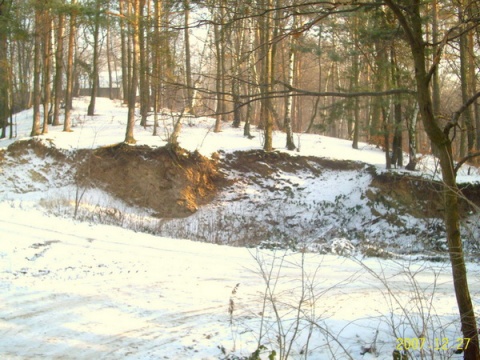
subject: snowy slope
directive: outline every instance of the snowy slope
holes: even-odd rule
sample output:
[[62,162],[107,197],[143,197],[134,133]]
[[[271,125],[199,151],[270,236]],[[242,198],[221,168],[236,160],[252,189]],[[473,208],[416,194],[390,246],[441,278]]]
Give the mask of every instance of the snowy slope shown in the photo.
[[[268,288],[259,269],[270,275],[270,287],[283,323],[286,342],[294,337],[292,322],[299,317],[301,330],[295,337],[290,358],[329,359],[390,359],[398,337],[416,338],[425,321],[430,346],[435,346],[435,338],[448,338],[453,349],[460,334],[449,271],[446,265],[429,263],[402,263],[365,258],[362,263],[331,255],[300,254],[251,250],[156,237],[108,226],[76,223],[66,219],[48,218],[37,212],[10,208],[3,204],[0,225],[2,237],[0,256],[1,301],[0,316],[0,355],[7,359],[224,359],[226,354],[249,355],[261,344],[267,349],[278,348],[275,314],[269,302],[264,309],[263,297]],[[423,296],[425,314],[420,314],[415,296]],[[475,279],[472,285],[474,299],[478,299],[480,284]],[[438,350],[439,358],[450,358],[452,350]],[[376,349],[375,354],[359,355],[373,345]],[[470,275],[478,279],[478,268],[472,265]],[[302,298],[301,315],[295,312]],[[368,269],[381,275],[377,278],[369,273]],[[310,330],[311,336],[309,347],[305,348]],[[391,290],[381,283],[387,279]],[[415,284],[409,283],[414,272]],[[398,335],[391,333],[394,326]]]
[[[21,164],[0,169],[3,186],[0,193],[0,359],[238,359],[249,356],[260,346],[262,359],[267,359],[272,350],[287,352],[291,344],[290,359],[391,359],[393,350],[403,340],[425,336],[423,356],[435,355],[435,359],[462,358],[453,354],[460,336],[459,324],[448,264],[406,260],[385,260],[374,258],[355,258],[309,253],[236,248],[155,236],[116,227],[71,220],[71,212],[52,214],[51,208],[59,209],[75,195],[75,188],[58,178],[69,174],[68,169],[58,174],[48,162],[37,163],[33,155]],[[123,140],[126,109],[105,99],[98,101],[97,116],[90,118],[83,115],[88,104],[85,98],[76,102],[75,128],[73,133],[64,133],[56,127],[41,138],[67,150],[112,144]],[[222,133],[212,133],[212,119],[186,119],[180,141],[182,147],[208,155],[219,150],[229,151],[261,148],[261,132],[252,140],[245,139],[240,130],[232,129],[226,124]],[[296,138],[301,141],[299,154],[363,161],[383,169],[384,153],[363,143],[361,150],[352,150],[350,142],[304,133]],[[344,177],[323,177],[323,192],[318,191],[318,184],[301,175],[287,180],[305,186],[315,201],[334,201],[340,188],[345,202],[357,203],[363,179],[355,179],[355,173],[346,173]],[[128,206],[96,190],[86,194],[85,203],[93,205],[93,210],[114,205],[119,208]],[[153,138],[150,128],[137,127],[135,136],[140,144],[163,146],[168,126]],[[480,301],[479,267],[469,263],[472,297],[476,307]],[[30,129],[31,112],[15,115],[18,137],[27,137]],[[222,194],[219,200],[225,201],[255,189],[240,182],[236,194]],[[462,174],[464,181],[479,181],[478,171]],[[275,137],[274,147],[283,148],[284,136],[278,132]],[[338,238],[337,253],[347,249],[349,244]],[[412,358],[422,358],[416,344],[410,351]],[[230,210],[252,212],[256,208],[235,206]],[[428,158],[421,164],[426,172],[433,168]],[[7,147],[13,141],[2,138],[0,147]],[[292,204],[286,211],[299,212],[304,204],[296,208]],[[259,203],[267,201],[266,194],[258,194]],[[147,214],[138,210],[137,216],[148,218]],[[207,216],[200,210],[197,217]]]

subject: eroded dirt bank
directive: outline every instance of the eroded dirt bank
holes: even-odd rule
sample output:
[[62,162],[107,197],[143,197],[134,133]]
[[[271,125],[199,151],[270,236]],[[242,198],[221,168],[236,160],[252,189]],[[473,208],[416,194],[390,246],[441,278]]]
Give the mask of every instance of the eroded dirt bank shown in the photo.
[[198,153],[190,153],[180,148],[168,147],[150,148],[146,146],[131,146],[124,144],[119,144],[108,147],[104,147],[94,150],[89,154],[85,154],[85,160],[81,162],[77,173],[81,181],[92,186],[98,186],[111,193],[129,204],[152,209],[158,217],[185,217],[196,211],[198,207],[209,202],[215,194],[218,186],[222,181],[222,176],[218,173],[216,162],[206,158]]
[[[221,243],[255,245],[268,237],[285,240],[307,237],[321,243],[340,237],[370,240],[382,242],[388,237],[409,236],[428,240],[442,238],[442,185],[420,177],[416,173],[381,172],[371,166],[359,162],[334,160],[309,156],[294,156],[281,152],[266,152],[259,150],[216,154],[213,159],[178,148],[138,146],[119,144],[101,148],[66,151],[57,149],[48,142],[36,140],[17,141],[0,154],[0,166],[5,186],[0,193],[13,192],[21,193],[38,192],[70,185],[83,188],[101,189],[128,204],[146,209],[160,219],[186,219],[207,205],[212,207],[196,218],[193,233],[180,232],[189,227],[191,222],[171,224],[171,230],[164,224],[151,231],[156,233],[210,241],[211,233],[224,231]],[[461,186],[465,199],[461,204],[463,216],[467,216],[473,209],[473,205],[480,206],[480,185]],[[354,198],[352,191],[341,191],[338,187],[352,185],[357,188]],[[349,182],[336,183],[334,178],[343,179],[345,173]],[[418,220],[414,223],[407,219],[408,215]],[[227,202],[231,208],[227,211],[224,207]]]

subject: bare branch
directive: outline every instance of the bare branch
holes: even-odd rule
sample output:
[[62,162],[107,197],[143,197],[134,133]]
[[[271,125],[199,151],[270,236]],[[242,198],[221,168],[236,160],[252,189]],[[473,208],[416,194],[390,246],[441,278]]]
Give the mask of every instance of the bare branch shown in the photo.
[[476,157],[478,157],[480,156],[480,152],[475,152],[477,153],[472,153],[466,156],[459,161],[456,165],[454,169],[456,175],[462,165],[468,161]]
[[322,92],[312,91],[300,89],[293,87],[288,84],[281,81],[277,81],[277,83],[283,85],[288,91],[294,93],[293,96],[305,95],[308,96],[315,96],[336,97],[347,98],[362,97],[360,96],[371,97],[384,96],[404,94],[415,95],[417,92],[409,89],[392,89],[384,91],[380,91],[376,92],[372,91],[350,92],[330,92],[332,91]]

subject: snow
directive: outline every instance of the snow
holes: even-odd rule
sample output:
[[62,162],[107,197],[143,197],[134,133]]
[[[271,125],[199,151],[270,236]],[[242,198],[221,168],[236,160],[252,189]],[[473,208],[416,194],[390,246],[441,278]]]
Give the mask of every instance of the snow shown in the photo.
[[[278,355],[292,346],[289,359],[391,359],[393,349],[405,338],[426,338],[423,355],[416,349],[410,350],[411,359],[435,355],[435,359],[463,358],[453,352],[461,335],[449,263],[421,261],[408,257],[386,259],[349,256],[354,244],[340,237],[328,245],[334,250],[329,254],[225,246],[156,236],[126,228],[72,219],[70,213],[45,211],[49,207],[60,209],[75,196],[75,187],[60,182],[48,159],[42,163],[31,153],[22,166],[1,168],[2,187],[0,195],[0,359],[238,359],[249,356],[262,345],[261,357],[266,360],[274,348]],[[97,114],[93,117],[85,116],[88,99],[82,98],[75,101],[74,132],[66,133],[52,126],[41,140],[66,150],[95,147],[122,142],[125,130],[126,108],[119,103],[97,98]],[[284,204],[285,218],[295,213],[297,221],[311,221],[314,215],[304,210],[313,204],[335,202],[341,197],[345,209],[353,209],[361,200],[360,190],[370,179],[346,170],[340,175],[332,171],[319,176],[321,184],[306,173],[295,175],[276,172],[270,181],[272,186],[299,185],[309,197],[299,204],[279,198],[278,205]],[[208,156],[220,150],[225,152],[261,148],[262,133],[256,130],[254,140],[244,138],[241,131],[225,124],[222,133],[212,133],[213,120],[206,118],[185,118],[180,140],[181,146]],[[301,150],[289,153],[367,162],[383,172],[384,153],[364,143],[359,151],[352,149],[350,142],[316,135],[302,134],[296,138]],[[237,211],[253,214],[270,197],[244,182],[240,182],[233,193],[220,195],[217,205],[227,207],[228,200],[256,191],[257,205],[228,205],[230,213]],[[127,209],[127,205],[97,189],[85,192],[85,209],[93,212],[111,206]],[[153,138],[151,127],[134,129],[138,145],[163,146],[169,130],[161,126],[159,136]],[[21,138],[28,138],[31,124],[31,110],[15,115],[17,140],[0,139],[0,147],[5,147]],[[477,312],[480,299],[479,265],[469,262],[470,289]],[[199,232],[200,219],[215,211],[213,207],[198,210],[194,221],[179,223]],[[460,176],[463,182],[480,182],[479,170],[465,167]],[[429,177],[435,172],[435,162],[426,156],[420,164]],[[276,132],[273,147],[284,149],[284,135]],[[352,222],[361,220],[361,211],[352,214]],[[148,214],[138,209],[137,216],[148,220]],[[448,339],[448,349],[439,349],[443,339]],[[343,226],[332,221],[332,230]],[[222,238],[228,233],[208,235]],[[38,181],[32,182],[32,172]]]

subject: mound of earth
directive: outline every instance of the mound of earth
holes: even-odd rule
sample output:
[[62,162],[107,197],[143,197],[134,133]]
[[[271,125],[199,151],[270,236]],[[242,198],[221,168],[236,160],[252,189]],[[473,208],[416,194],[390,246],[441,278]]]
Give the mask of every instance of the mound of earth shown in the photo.
[[158,217],[186,217],[196,211],[198,207],[210,201],[216,192],[218,183],[222,181],[222,177],[217,170],[215,161],[205,158],[197,152],[191,153],[180,148],[171,146],[154,148],[146,146],[132,146],[121,143],[116,145],[96,149],[82,163],[77,173],[81,182],[87,185],[92,185],[100,187],[130,204],[150,209],[154,211]]
[[[407,213],[417,218],[441,218],[443,208],[442,183],[421,177],[414,173],[386,172],[378,173],[375,168],[364,163],[347,160],[336,160],[311,156],[293,156],[283,152],[265,152],[261,150],[253,150],[249,151],[240,151],[224,154],[224,161],[220,164],[227,172],[233,170],[256,175],[249,179],[260,184],[255,179],[267,178],[279,170],[288,173],[295,173],[306,169],[312,174],[318,176],[323,170],[344,171],[360,171],[365,169],[370,173],[372,180],[366,195],[373,203],[381,203],[388,208],[397,209],[402,213]],[[480,186],[471,184],[459,184],[461,192],[460,207],[461,214],[466,215],[480,205]]]
[[[396,172],[377,172],[374,167],[359,162],[334,160],[309,156],[294,156],[281,152],[265,152],[261,150],[241,151],[230,153],[221,153],[213,159],[209,159],[196,152],[192,153],[177,147],[162,147],[134,146],[119,144],[101,148],[70,151],[61,150],[44,140],[32,139],[25,141],[17,141],[0,153],[0,170],[4,177],[4,191],[27,192],[74,184],[84,187],[99,188],[132,205],[152,210],[158,218],[186,218],[202,206],[211,202],[220,191],[235,192],[234,183],[243,182],[257,185],[260,192],[271,193],[285,207],[292,194],[307,191],[292,180],[288,174],[295,175],[303,172],[305,177],[321,179],[324,171],[363,173],[370,174],[370,183],[362,196],[368,200],[361,203],[370,209],[371,218],[360,218],[361,224],[372,224],[381,220],[401,228],[407,226],[400,217],[406,213],[418,219],[436,218],[441,220],[443,211],[442,184],[417,176]],[[466,200],[461,201],[461,213],[466,216],[480,203],[480,186],[468,184],[460,187]],[[349,214],[341,212],[342,208],[337,203],[346,200],[340,197],[334,203],[324,202],[317,205],[317,211],[323,212],[318,216],[329,216],[337,205],[338,215],[344,217],[333,221],[350,221]],[[252,208],[275,206],[275,202],[267,203],[269,198],[265,196],[265,203],[258,204],[258,195],[245,191],[226,200],[252,202]],[[285,229],[321,226],[317,224],[298,224],[298,216],[287,214],[285,219],[270,219],[274,229],[281,222]],[[247,212],[234,214],[238,217],[255,216],[250,207],[244,206]],[[298,213],[310,211],[298,204]],[[354,213],[359,205],[355,203],[353,208],[345,209]],[[321,183],[318,188],[309,190],[315,192],[322,192]],[[28,178],[20,179],[17,175],[23,172]],[[32,156],[42,160],[36,162]]]

